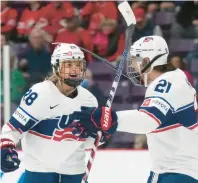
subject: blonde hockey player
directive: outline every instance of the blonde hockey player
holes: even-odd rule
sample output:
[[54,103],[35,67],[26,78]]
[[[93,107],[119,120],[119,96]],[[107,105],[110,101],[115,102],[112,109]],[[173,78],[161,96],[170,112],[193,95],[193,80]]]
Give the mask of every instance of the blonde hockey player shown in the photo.
[[[9,121],[3,127],[1,135],[1,141],[0,145],[1,151],[1,170],[4,172],[10,172],[15,170],[18,168],[20,163],[15,147],[19,140],[22,139],[22,149],[24,153],[25,174],[23,183],[80,183],[85,172],[85,148],[90,148],[93,144],[93,138],[79,138],[72,135],[72,129],[69,125],[73,123],[77,124],[78,119],[75,115],[75,111],[80,111],[81,106],[93,107],[97,107],[97,100],[89,91],[81,87],[80,84],[84,77],[86,69],[86,64],[84,58],[84,54],[75,44],[59,43],[56,47],[51,58],[51,62],[53,70],[53,75],[44,81],[33,86],[24,96],[21,101],[20,105],[16,110]],[[115,123],[112,131],[111,127],[104,130],[105,134],[109,135],[115,131],[116,127]]]
[[[196,94],[195,90],[188,81],[183,71],[176,69],[169,63],[167,63],[167,57],[169,53],[168,47],[166,42],[162,37],[156,36],[150,36],[148,37],[144,37],[139,40],[132,46],[131,53],[132,59],[127,62],[128,76],[139,85],[143,85],[147,87],[144,101],[138,110],[128,110],[108,113],[109,117],[116,114],[118,118],[118,126],[117,130],[120,131],[132,133],[147,134],[148,145],[153,166],[147,183],[198,183],[198,138],[197,107]],[[101,119],[94,115],[106,109],[104,108],[87,108],[83,108],[84,112],[80,114],[80,119],[87,120],[91,119],[97,123]],[[90,135],[94,131],[90,131],[86,134]],[[94,134],[100,129],[95,128]]]

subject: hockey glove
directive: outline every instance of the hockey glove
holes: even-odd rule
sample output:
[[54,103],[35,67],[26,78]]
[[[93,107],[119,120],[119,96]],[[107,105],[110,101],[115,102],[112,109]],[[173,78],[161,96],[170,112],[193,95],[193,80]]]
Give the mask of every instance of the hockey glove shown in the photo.
[[116,131],[118,123],[117,122],[117,117],[116,113],[109,108],[105,107],[98,108],[92,107],[81,107],[81,112],[75,112],[76,118],[80,121],[75,122],[70,126],[74,128],[73,134],[80,137],[81,138],[85,138],[90,136],[95,138],[98,131],[102,131],[102,139],[106,140]]
[[18,159],[18,155],[15,149],[15,145],[11,140],[7,139],[1,139],[0,147],[1,151],[1,170],[6,173],[6,172],[10,172],[14,171],[19,168],[20,160]]

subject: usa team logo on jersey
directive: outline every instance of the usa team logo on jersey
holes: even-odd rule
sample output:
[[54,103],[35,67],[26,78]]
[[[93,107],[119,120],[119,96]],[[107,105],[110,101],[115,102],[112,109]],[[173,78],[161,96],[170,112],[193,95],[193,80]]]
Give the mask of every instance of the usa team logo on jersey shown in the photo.
[[[63,141],[84,141],[87,139],[81,138],[72,133],[74,131],[73,127],[69,127],[69,116],[65,115],[62,116],[58,116],[52,119],[46,119],[41,121],[35,126],[31,129],[32,130],[27,131],[33,135],[39,136],[39,137],[60,142]],[[46,125],[47,124],[49,125]]]
[[68,126],[69,118],[69,116],[65,115],[63,115],[59,121],[58,124],[58,128],[55,129],[53,133],[52,140],[59,141],[65,141],[65,140],[69,141],[73,140],[80,141],[85,141],[85,139],[78,139],[80,138],[72,134],[73,128],[66,127]]
[[143,42],[150,42],[148,41],[153,40],[153,38],[151,37],[146,37]]
[[72,134],[73,129],[71,128],[66,128],[64,129],[60,129],[62,130],[56,129],[55,128],[53,135],[52,140],[56,141],[60,141],[58,142],[63,141],[86,141],[86,139],[84,138],[80,138]]

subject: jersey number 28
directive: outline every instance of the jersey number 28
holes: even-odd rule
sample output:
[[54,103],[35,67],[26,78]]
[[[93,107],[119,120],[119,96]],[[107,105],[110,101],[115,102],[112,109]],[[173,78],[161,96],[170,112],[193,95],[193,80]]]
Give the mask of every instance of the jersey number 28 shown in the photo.
[[23,98],[24,102],[25,100],[26,105],[30,106],[38,96],[39,95],[35,92],[31,92],[33,91],[31,89],[27,91]]
[[154,91],[156,91],[162,93],[168,93],[170,90],[172,84],[170,82],[166,82],[168,81],[162,79],[162,81],[161,79],[155,88]]

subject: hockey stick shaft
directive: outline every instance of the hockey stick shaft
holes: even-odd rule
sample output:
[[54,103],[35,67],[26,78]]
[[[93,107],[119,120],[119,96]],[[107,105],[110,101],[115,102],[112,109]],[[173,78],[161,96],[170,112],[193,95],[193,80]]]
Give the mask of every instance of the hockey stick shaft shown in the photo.
[[[109,66],[111,68],[117,72],[117,68],[111,65],[108,60],[107,60],[92,52],[91,51],[81,47],[79,47],[81,50],[90,54],[97,59],[103,62]],[[130,80],[130,79],[126,74],[122,73],[122,77],[123,76],[128,79]]]
[[[121,62],[119,64],[118,70],[117,70],[115,79],[114,79],[110,93],[106,104],[106,107],[111,107],[115,94],[117,89],[122,72],[124,68],[125,63],[127,59],[128,51],[130,47],[131,43],[131,37],[133,33],[135,27],[136,21],[133,13],[128,3],[125,1],[118,6],[118,8],[122,14],[128,26],[126,31],[126,35],[125,48],[123,53]],[[102,133],[99,131],[95,140],[93,149],[91,151],[86,170],[85,175],[83,178],[82,183],[87,183],[88,178],[90,171],[92,167],[93,161],[94,161],[98,145],[102,136]]]

